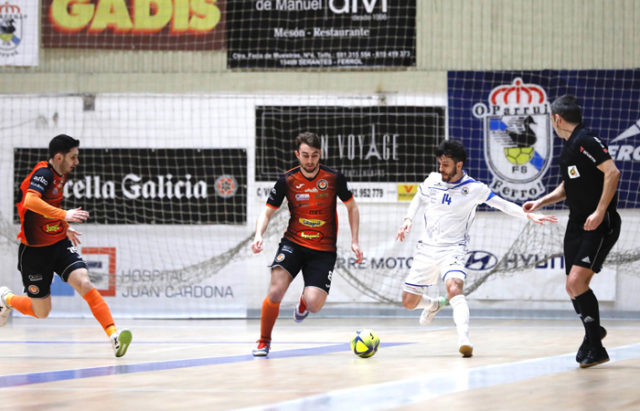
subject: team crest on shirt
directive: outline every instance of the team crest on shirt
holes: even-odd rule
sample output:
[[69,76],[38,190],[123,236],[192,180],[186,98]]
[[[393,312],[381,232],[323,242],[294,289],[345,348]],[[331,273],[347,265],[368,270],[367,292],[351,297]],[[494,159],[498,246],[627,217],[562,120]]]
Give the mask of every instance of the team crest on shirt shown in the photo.
[[490,188],[499,195],[508,199],[522,201],[539,197],[545,190],[542,178],[548,171],[552,157],[553,141],[553,132],[550,119],[550,105],[545,91],[540,85],[524,83],[521,78],[516,77],[511,84],[497,85],[488,95],[488,105],[481,102],[474,105],[472,110],[475,117],[483,121],[484,131],[484,152],[486,163],[493,176]]
[[572,179],[579,178],[580,176],[580,174],[577,168],[578,167],[574,165],[570,165],[567,170],[569,178]]
[[469,191],[469,188],[467,187],[463,187],[461,190],[462,194],[464,195],[468,195]]
[[326,190],[328,187],[328,182],[324,179],[322,179],[317,182],[317,188],[320,190]]

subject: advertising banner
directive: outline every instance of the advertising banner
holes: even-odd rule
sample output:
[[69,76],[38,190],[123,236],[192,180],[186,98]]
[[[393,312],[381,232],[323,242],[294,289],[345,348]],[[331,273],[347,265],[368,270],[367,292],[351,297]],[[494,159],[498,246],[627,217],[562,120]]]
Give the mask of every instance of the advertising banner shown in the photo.
[[229,68],[286,68],[333,67],[340,68],[416,66],[416,0],[408,0],[401,2],[382,0],[243,0],[227,2],[228,50],[227,64]]
[[[247,168],[247,155],[245,149],[197,149],[181,148],[177,149],[121,148],[100,149],[96,148],[82,148],[80,152],[80,163],[70,175],[64,189],[65,202],[74,208],[80,207],[91,212],[90,224],[244,224],[246,220],[247,188],[246,178]],[[13,186],[17,187],[37,162],[47,158],[47,150],[17,147],[14,151],[15,170]],[[14,222],[18,222],[17,212],[14,207]]]
[[449,136],[463,140],[470,155],[465,167],[473,177],[489,184],[495,193],[510,200],[521,202],[537,198],[556,187],[561,182],[557,161],[564,143],[554,132],[550,121],[550,105],[557,97],[567,94],[575,96],[583,109],[583,123],[609,145],[609,152],[622,173],[618,193],[618,208],[639,208],[640,200],[635,184],[640,178],[640,70],[593,70],[589,71],[546,70],[538,71],[475,72],[471,71],[452,71],[448,73]]
[[[322,144],[321,163],[341,171],[350,183],[371,182],[381,183],[406,182],[420,182],[436,167],[435,148],[445,137],[445,107],[387,106],[363,107],[323,106],[257,106],[256,111],[256,182],[275,182],[281,173],[297,165],[298,161],[294,155],[294,139],[302,131],[312,131],[319,135]],[[383,187],[369,184],[362,193],[361,197],[383,197]],[[392,202],[397,201],[397,185],[391,185],[394,192]]]
[[82,1],[60,0],[42,0],[42,40],[44,48],[79,48],[137,50],[218,50],[224,48],[225,14],[225,0],[90,0]]
[[12,0],[0,5],[0,65],[23,66],[37,66],[39,50],[38,23],[39,19],[38,14],[38,2],[35,0]]

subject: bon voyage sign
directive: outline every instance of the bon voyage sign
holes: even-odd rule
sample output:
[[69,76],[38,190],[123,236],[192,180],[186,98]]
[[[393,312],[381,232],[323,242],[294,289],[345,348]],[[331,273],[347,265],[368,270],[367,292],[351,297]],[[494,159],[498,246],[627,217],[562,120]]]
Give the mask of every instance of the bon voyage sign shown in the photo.
[[221,0],[42,0],[42,45],[47,48],[139,49],[144,50],[209,50],[224,48],[225,1]]

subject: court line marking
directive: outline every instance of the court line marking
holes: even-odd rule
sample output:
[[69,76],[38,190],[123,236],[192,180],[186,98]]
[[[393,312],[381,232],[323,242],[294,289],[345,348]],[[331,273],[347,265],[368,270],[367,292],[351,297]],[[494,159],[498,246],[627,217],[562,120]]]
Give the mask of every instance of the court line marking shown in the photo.
[[[575,361],[575,354],[566,354],[557,356],[546,357],[511,363],[490,365],[476,368],[456,370],[444,374],[415,376],[411,378],[384,383],[331,391],[325,393],[277,403],[240,409],[244,411],[255,411],[259,410],[278,411],[321,409],[328,409],[337,411],[358,409],[377,410],[395,408],[412,405],[436,397],[481,388],[511,383],[563,372],[580,370]],[[608,349],[610,360],[607,364],[632,359],[640,358],[640,343]],[[590,370],[583,370],[579,372],[590,372]]]
[[[271,352],[267,358],[255,358],[251,354],[219,357],[209,357],[166,361],[105,366],[86,368],[6,375],[0,376],[0,389],[4,388],[69,380],[113,375],[155,371],[160,371],[203,366],[225,364],[248,361],[262,361],[281,358],[290,358],[350,351],[349,343],[340,343],[315,347],[286,350]],[[396,343],[392,342],[386,342],[385,347],[406,345],[412,343],[402,342]]]

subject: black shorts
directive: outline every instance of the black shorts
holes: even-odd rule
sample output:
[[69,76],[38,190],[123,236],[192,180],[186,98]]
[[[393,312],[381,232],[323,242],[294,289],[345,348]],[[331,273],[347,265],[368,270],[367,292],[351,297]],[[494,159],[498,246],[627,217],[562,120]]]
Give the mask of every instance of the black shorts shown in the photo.
[[568,276],[572,266],[575,265],[591,269],[596,273],[600,272],[604,261],[620,235],[621,219],[617,212],[607,212],[603,221],[596,230],[588,231],[583,230],[584,223],[577,223],[570,220],[567,226],[564,241],[565,271]]
[[329,293],[331,285],[333,269],[335,265],[337,254],[333,252],[320,251],[301,246],[288,240],[283,238],[280,243],[271,267],[279,266],[288,271],[293,278],[302,270],[305,287],[310,286],[317,287]]
[[87,265],[69,239],[65,239],[51,245],[42,247],[32,247],[20,244],[19,249],[18,268],[22,275],[24,290],[30,298],[43,298],[49,296],[54,271],[67,283],[69,274],[76,269],[81,268],[87,268]]

